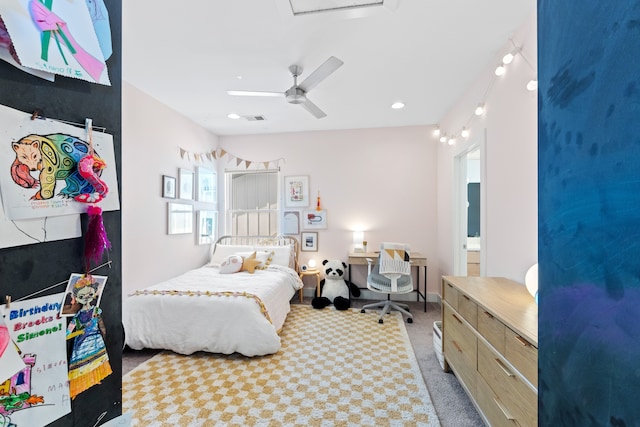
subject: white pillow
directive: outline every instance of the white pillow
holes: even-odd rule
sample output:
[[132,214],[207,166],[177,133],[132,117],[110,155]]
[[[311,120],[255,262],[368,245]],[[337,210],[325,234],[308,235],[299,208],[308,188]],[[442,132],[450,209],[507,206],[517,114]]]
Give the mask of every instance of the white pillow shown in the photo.
[[284,245],[282,246],[256,246],[254,250],[264,250],[268,251],[273,252],[271,263],[273,265],[279,265],[287,267],[291,267],[291,257],[292,245]]
[[242,268],[243,262],[243,257],[236,255],[229,255],[220,265],[219,270],[221,274],[231,274],[239,272]]
[[238,252],[248,251],[252,251],[252,247],[247,245],[216,245],[210,259],[208,266],[213,267],[219,267],[221,263],[225,260],[230,256]]

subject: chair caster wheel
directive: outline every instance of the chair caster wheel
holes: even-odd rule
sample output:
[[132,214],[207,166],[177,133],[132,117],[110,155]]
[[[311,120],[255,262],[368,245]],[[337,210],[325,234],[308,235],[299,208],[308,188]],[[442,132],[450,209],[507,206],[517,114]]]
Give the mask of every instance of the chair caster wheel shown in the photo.
[[361,313],[366,313],[365,309],[361,309]]
[[378,322],[379,324],[383,324],[383,319],[379,319]]
[[407,323],[413,323],[413,319],[411,318],[407,318]]

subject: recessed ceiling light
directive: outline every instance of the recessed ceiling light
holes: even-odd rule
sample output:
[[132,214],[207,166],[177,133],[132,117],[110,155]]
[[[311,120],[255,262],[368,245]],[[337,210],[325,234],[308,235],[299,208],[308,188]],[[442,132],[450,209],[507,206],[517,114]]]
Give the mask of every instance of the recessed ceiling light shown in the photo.
[[232,119],[236,120],[234,119],[239,119],[241,116],[239,114],[235,113],[231,113],[227,115],[228,118]]
[[400,109],[405,107],[405,104],[402,102],[396,102],[391,105],[391,108],[396,109]]

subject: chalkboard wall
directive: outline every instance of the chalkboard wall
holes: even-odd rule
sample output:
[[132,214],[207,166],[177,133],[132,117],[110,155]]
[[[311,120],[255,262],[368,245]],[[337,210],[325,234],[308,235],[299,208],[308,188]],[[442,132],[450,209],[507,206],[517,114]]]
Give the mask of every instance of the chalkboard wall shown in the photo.
[[[84,124],[85,118],[91,118],[95,127],[105,127],[107,133],[113,135],[118,182],[121,183],[121,83],[121,0],[105,0],[111,26],[113,53],[107,62],[111,86],[105,86],[76,79],[57,76],[54,83],[30,75],[0,60],[0,104],[25,112],[39,111],[46,117]],[[93,274],[109,276],[100,305],[107,333],[106,344],[113,372],[99,384],[83,392],[72,401],[70,413],[49,426],[91,426],[103,424],[121,413],[121,386],[123,333],[121,327],[121,211],[103,213],[104,223],[112,248],[108,253],[108,259],[112,261],[111,267],[104,267]],[[0,296],[10,295],[16,300],[68,279],[71,273],[84,271],[82,257],[84,245],[82,238],[76,238],[0,249]],[[64,285],[38,294],[41,296],[64,292]],[[82,229],[85,230],[87,218],[82,214]]]

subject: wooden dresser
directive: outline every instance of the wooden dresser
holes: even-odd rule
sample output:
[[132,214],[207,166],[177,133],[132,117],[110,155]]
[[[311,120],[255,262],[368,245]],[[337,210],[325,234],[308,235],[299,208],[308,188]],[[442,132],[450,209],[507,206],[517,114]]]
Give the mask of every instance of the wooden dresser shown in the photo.
[[538,307],[524,285],[505,278],[491,277],[474,277],[442,276],[442,315],[443,351],[445,359],[445,370],[452,369],[488,425],[496,427],[507,426],[537,427],[538,423],[537,409],[538,401],[537,385],[538,373]]

